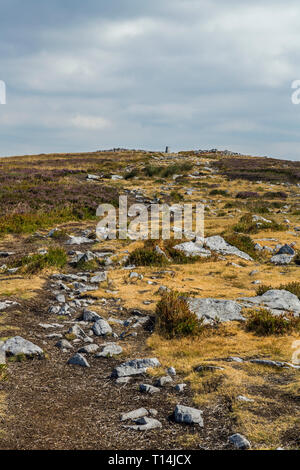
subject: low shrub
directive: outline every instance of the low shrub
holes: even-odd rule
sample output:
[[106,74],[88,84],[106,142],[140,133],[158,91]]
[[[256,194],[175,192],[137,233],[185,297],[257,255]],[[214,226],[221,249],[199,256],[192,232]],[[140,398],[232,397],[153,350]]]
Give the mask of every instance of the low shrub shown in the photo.
[[251,238],[251,237],[247,235],[242,235],[237,233],[234,233],[230,234],[224,235],[224,239],[230,244],[236,247],[240,250],[246,253],[254,259],[257,259],[259,255],[257,251],[255,249],[255,244]]
[[170,194],[170,198],[172,202],[178,203],[184,200],[184,197],[178,192],[173,190]]
[[67,261],[67,256],[65,251],[61,248],[50,248],[47,254],[44,255],[40,254],[35,254],[31,256],[24,256],[14,262],[13,267],[20,267],[23,273],[28,274],[34,274],[43,270],[50,267],[62,268],[66,265]]
[[143,248],[139,248],[135,250],[130,254],[128,259],[126,263],[127,265],[144,266],[156,266],[160,267],[164,266],[168,264],[168,260],[162,254],[156,253],[153,247],[148,247],[146,244]]
[[287,193],[286,193],[282,191],[277,191],[279,192],[269,192],[265,193],[264,197],[270,198],[281,199],[287,199],[288,196]]
[[300,250],[297,250],[294,259],[295,264],[299,266],[300,264]]
[[218,195],[226,197],[229,197],[230,195],[228,191],[226,190],[216,189],[212,189],[214,190],[210,191],[209,195],[214,196],[214,195]]
[[290,313],[275,316],[269,311],[265,309],[258,310],[249,311],[245,326],[247,331],[252,332],[260,336],[279,335],[289,334],[294,331],[300,331],[300,317],[294,317],[294,315]]
[[144,169],[146,176],[151,177],[155,176],[163,178],[167,178],[173,176],[173,175],[183,173],[191,170],[193,166],[193,165],[187,162],[183,162],[185,163],[178,164],[174,164],[166,166],[147,165]]
[[242,191],[237,193],[236,198],[240,199],[257,198],[259,197],[259,194],[256,192],[246,191]]
[[139,174],[139,172],[137,168],[132,169],[130,172],[129,172],[124,175],[124,179],[127,180],[137,177]]
[[282,231],[286,230],[286,226],[280,224],[273,220],[272,219],[270,223],[261,221],[258,222],[254,220],[252,214],[248,213],[241,217],[239,221],[233,228],[234,232],[247,233],[257,233],[262,230]]
[[199,334],[203,326],[203,322],[199,321],[196,315],[190,311],[189,307],[185,299],[176,291],[171,291],[163,294],[162,298],[158,303],[156,309],[156,331],[163,336],[169,339],[177,337],[189,336]]

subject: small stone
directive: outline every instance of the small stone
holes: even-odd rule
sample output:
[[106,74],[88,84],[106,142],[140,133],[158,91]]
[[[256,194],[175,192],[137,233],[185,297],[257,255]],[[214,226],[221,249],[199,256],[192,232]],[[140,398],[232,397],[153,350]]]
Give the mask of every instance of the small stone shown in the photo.
[[175,390],[180,393],[183,393],[185,388],[186,388],[187,385],[183,383],[184,384],[178,384],[175,386]]
[[202,415],[203,412],[200,410],[182,405],[177,405],[174,412],[174,417],[176,422],[179,423],[193,424],[197,424],[201,427],[205,426],[204,425]]
[[154,385],[157,387],[163,387],[168,384],[173,382],[173,379],[169,376],[165,376],[161,377],[156,380]]
[[147,417],[143,417],[136,420],[136,425],[129,426],[125,426],[129,429],[140,431],[145,431],[162,427],[162,424],[157,420],[153,418]]
[[286,265],[290,264],[293,259],[293,257],[292,255],[284,254],[277,254],[272,257],[270,261],[274,264],[277,265]]
[[90,344],[83,347],[78,350],[78,353],[82,353],[91,354],[96,352],[99,348],[99,346],[95,344]]
[[232,356],[230,357],[229,357],[225,360],[228,362],[236,362],[241,363],[245,361],[243,359],[239,357]]
[[54,345],[57,347],[61,349],[73,349],[73,347],[71,343],[65,339],[63,339],[59,341]]
[[176,369],[173,367],[169,367],[167,370],[168,375],[172,376],[176,376]]
[[113,357],[113,356],[121,354],[123,352],[123,348],[117,344],[115,343],[109,343],[107,344],[106,344],[101,352],[96,355],[97,358],[102,357]]
[[95,273],[95,274],[90,280],[91,283],[99,283],[103,282],[107,280],[107,272],[105,271],[97,273]]
[[121,415],[121,421],[132,420],[134,420],[148,415],[148,411],[144,408],[140,408],[132,411]]
[[139,388],[142,393],[152,394],[160,392],[160,389],[151,385],[147,384],[141,384]]
[[142,359],[136,359],[128,361],[118,366],[114,369],[113,374],[118,377],[122,377],[142,374],[146,373],[149,367],[160,367],[160,363],[157,358],[146,358]]
[[84,367],[90,367],[90,366],[87,361],[81,354],[77,353],[69,359],[68,364],[71,365],[76,365]]
[[282,246],[277,253],[277,255],[284,254],[290,255],[293,256],[295,255],[295,251],[290,245],[286,244]]
[[95,335],[98,336],[104,336],[112,333],[112,329],[106,320],[102,319],[99,319],[101,320],[96,321],[93,326],[92,329]]
[[19,355],[24,355],[29,358],[33,357],[44,358],[44,351],[40,347],[25,339],[19,336],[15,336],[5,341],[1,349],[8,355],[16,356]]
[[65,303],[66,301],[66,299],[64,295],[62,294],[60,294],[56,296],[56,298],[57,302],[61,303]]
[[94,240],[88,239],[90,238],[83,237],[79,237],[71,236],[69,240],[65,243],[69,245],[78,245],[90,243],[94,243]]
[[4,342],[0,341],[0,365],[2,365],[6,364],[6,354],[4,350],[2,348],[4,344]]
[[224,368],[218,366],[203,364],[205,365],[200,365],[195,367],[194,370],[197,372],[214,372],[218,370],[224,370]]
[[88,322],[95,322],[103,318],[95,312],[88,310],[84,310],[83,315],[83,321]]
[[245,402],[254,402],[254,400],[246,397],[242,395],[239,395],[237,398],[238,401]]
[[117,378],[115,383],[119,385],[127,384],[131,381],[131,377],[119,377],[121,378]]
[[68,333],[69,335],[73,335],[78,338],[83,338],[87,336],[86,334],[79,325],[75,325],[69,328]]
[[251,445],[249,441],[242,435],[238,433],[231,435],[229,438],[230,443],[232,443],[236,449],[242,450],[246,450],[251,448]]

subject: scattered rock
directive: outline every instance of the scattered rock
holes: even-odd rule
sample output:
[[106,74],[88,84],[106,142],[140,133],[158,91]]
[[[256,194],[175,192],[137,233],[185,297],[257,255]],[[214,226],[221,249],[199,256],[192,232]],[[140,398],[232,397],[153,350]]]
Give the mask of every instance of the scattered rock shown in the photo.
[[160,367],[160,363],[157,358],[147,358],[143,359],[136,359],[128,361],[122,364],[114,369],[113,374],[118,377],[123,377],[142,374],[146,373],[148,368]]
[[203,249],[203,245],[199,244],[200,243],[189,241],[191,242],[187,242],[174,246],[174,249],[181,251],[186,255],[184,256],[193,257],[198,256],[203,257],[207,257],[211,256],[211,251],[204,248]]
[[124,385],[128,384],[131,380],[131,377],[119,377],[121,378],[117,378],[115,383],[119,385]]
[[16,302],[7,300],[3,302],[0,302],[0,311],[2,311],[10,307],[18,305],[20,305]]
[[293,256],[295,255],[295,251],[290,245],[286,244],[282,246],[277,253],[277,255],[285,254],[288,255]]
[[161,428],[162,426],[161,422],[156,419],[149,417],[143,417],[136,420],[136,425],[129,426],[125,426],[129,429],[140,431],[147,431],[152,429]]
[[175,390],[180,393],[183,393],[185,388],[186,388],[187,385],[184,383],[180,384],[178,384],[175,386]]
[[251,359],[250,362],[256,364],[263,365],[267,366],[276,367],[282,368],[287,367],[287,364],[283,362],[277,361],[268,360],[264,359]]
[[77,353],[69,359],[68,364],[71,365],[76,365],[84,367],[90,367],[90,366],[87,361],[81,354]]
[[251,448],[251,445],[249,441],[242,435],[238,433],[231,435],[229,438],[230,443],[237,449],[242,450],[246,450]]
[[203,319],[205,324],[209,324],[216,320],[220,320],[221,322],[234,321],[245,321],[245,319],[241,313],[242,308],[237,302],[230,300],[207,298],[202,299],[200,298],[188,298],[188,303],[190,310],[196,314],[199,319]]
[[1,349],[6,352],[6,355],[10,355],[14,356],[19,355],[24,355],[29,358],[35,357],[42,358],[44,357],[44,351],[40,347],[25,339],[19,336],[16,336],[11,338],[4,342],[4,344]]
[[57,347],[61,349],[73,349],[73,347],[71,343],[65,339],[61,339],[63,340],[59,340],[55,345]]
[[102,357],[113,357],[113,356],[121,354],[123,352],[123,348],[117,344],[115,343],[109,343],[107,344],[106,344],[101,352],[96,355],[97,358]]
[[291,311],[298,316],[300,313],[300,301],[297,296],[288,291],[279,289],[270,289],[261,296],[251,297],[245,297],[237,300],[243,302],[245,306],[249,306],[258,305],[270,309],[274,315],[278,315],[286,311]]
[[146,416],[148,416],[149,413],[148,412],[145,408],[141,408],[137,409],[127,413],[121,415],[121,421],[132,420],[133,420]]
[[112,329],[106,320],[102,319],[100,319],[95,322],[92,328],[93,331],[96,336],[104,336],[112,333]]
[[83,347],[78,350],[78,353],[82,353],[91,354],[95,353],[99,348],[99,346],[95,344],[89,344]]
[[141,384],[139,388],[142,393],[153,394],[160,392],[160,388],[158,388],[149,384]]
[[202,411],[197,409],[182,405],[177,405],[175,409],[174,414],[175,422],[180,423],[193,424],[197,424],[201,427],[205,426],[204,425],[202,415]]
[[234,362],[241,363],[245,361],[242,358],[233,356],[231,356],[227,358],[226,361],[229,362]]
[[73,326],[69,328],[68,333],[69,335],[73,335],[77,338],[85,338],[87,336],[86,334],[79,325],[73,325]]
[[218,236],[215,236],[209,237],[205,239],[205,246],[210,249],[210,250],[215,251],[224,255],[234,255],[248,261],[253,261],[253,259],[247,254],[235,247],[226,242],[222,237],[217,235]]
[[286,254],[277,254],[272,257],[270,261],[274,264],[277,265],[287,265],[291,263],[294,257],[295,256],[293,256]]
[[90,239],[86,237],[79,237],[71,236],[69,240],[65,243],[68,245],[79,245],[83,244],[94,243],[94,240]]
[[240,396],[237,396],[237,400],[241,402],[254,402],[254,400],[246,397],[242,395],[238,395]]
[[90,280],[91,283],[99,283],[103,282],[107,280],[107,273],[108,272],[105,271],[96,273],[95,274]]
[[169,367],[167,370],[168,375],[172,376],[176,376],[176,369],[173,367]]
[[102,317],[95,312],[85,309],[82,317],[83,321],[88,322],[96,322],[104,318],[102,318]]
[[169,376],[164,376],[159,378],[156,380],[154,385],[157,387],[163,387],[173,382],[173,379],[168,375]]

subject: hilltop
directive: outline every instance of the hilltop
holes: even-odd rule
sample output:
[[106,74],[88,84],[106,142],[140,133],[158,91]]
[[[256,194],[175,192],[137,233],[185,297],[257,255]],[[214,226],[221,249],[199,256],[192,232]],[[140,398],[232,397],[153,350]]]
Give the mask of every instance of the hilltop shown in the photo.
[[[186,151],[168,154],[156,152],[117,149],[91,153],[26,156],[0,159],[0,362],[0,449],[231,449],[238,446],[230,436],[242,434],[242,445],[256,449],[299,449],[300,373],[300,162],[242,155],[218,151]],[[129,204],[165,204],[202,203],[205,208],[205,238],[194,240],[98,240],[96,236],[97,208],[102,202],[117,207],[120,195],[127,195]],[[181,423],[186,413],[190,416],[191,424]],[[120,416],[138,409],[136,416]]]

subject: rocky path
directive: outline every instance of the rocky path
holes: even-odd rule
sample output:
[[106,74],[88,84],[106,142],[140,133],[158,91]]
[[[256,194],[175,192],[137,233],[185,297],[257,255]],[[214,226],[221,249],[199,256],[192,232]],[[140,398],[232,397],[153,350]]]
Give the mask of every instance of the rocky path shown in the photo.
[[[112,300],[101,306],[104,317],[114,317],[110,322],[112,330],[108,339],[105,334],[95,335],[95,321],[79,321],[83,311],[86,319],[92,319],[93,305],[77,309],[71,307],[67,316],[58,316],[49,312],[49,303],[53,302],[51,312],[65,305],[53,300],[53,288],[63,281],[51,278],[46,289],[41,291],[35,300],[25,302],[21,305],[22,315],[10,305],[7,312],[12,332],[41,347],[47,355],[45,359],[36,358],[29,360],[20,355],[8,358],[7,380],[0,385],[6,395],[8,409],[1,421],[2,434],[0,442],[0,449],[154,449],[199,448],[199,443],[194,445],[190,437],[194,435],[203,436],[203,442],[207,448],[222,448],[227,446],[231,423],[226,412],[226,406],[211,410],[203,410],[204,414],[194,416],[194,423],[188,425],[174,422],[174,412],[176,405],[193,406],[192,394],[187,386],[182,393],[174,387],[182,382],[179,377],[173,377],[158,384],[143,370],[138,374],[127,377],[132,371],[118,368],[125,360],[153,357],[145,344],[149,333],[149,319],[140,312],[128,312]],[[124,350],[120,356],[106,357],[97,357],[96,348],[99,355],[107,343],[114,346],[118,345]],[[80,356],[89,367],[71,365],[67,362],[79,351],[87,347],[87,352],[92,345],[92,353],[82,352]],[[142,408],[144,412],[139,411],[138,415],[147,414],[146,418],[121,420],[123,414]],[[142,393],[141,388],[143,384],[150,385],[150,393]],[[81,302],[87,305],[94,302],[91,297]],[[120,378],[112,377],[113,370],[119,371]],[[89,282],[81,282],[81,289],[88,286]],[[67,296],[77,296],[75,288],[75,294],[68,290]],[[72,282],[63,287],[72,290]],[[200,424],[205,420],[205,428]],[[56,297],[62,302],[63,298]],[[178,416],[177,421],[183,420]]]

